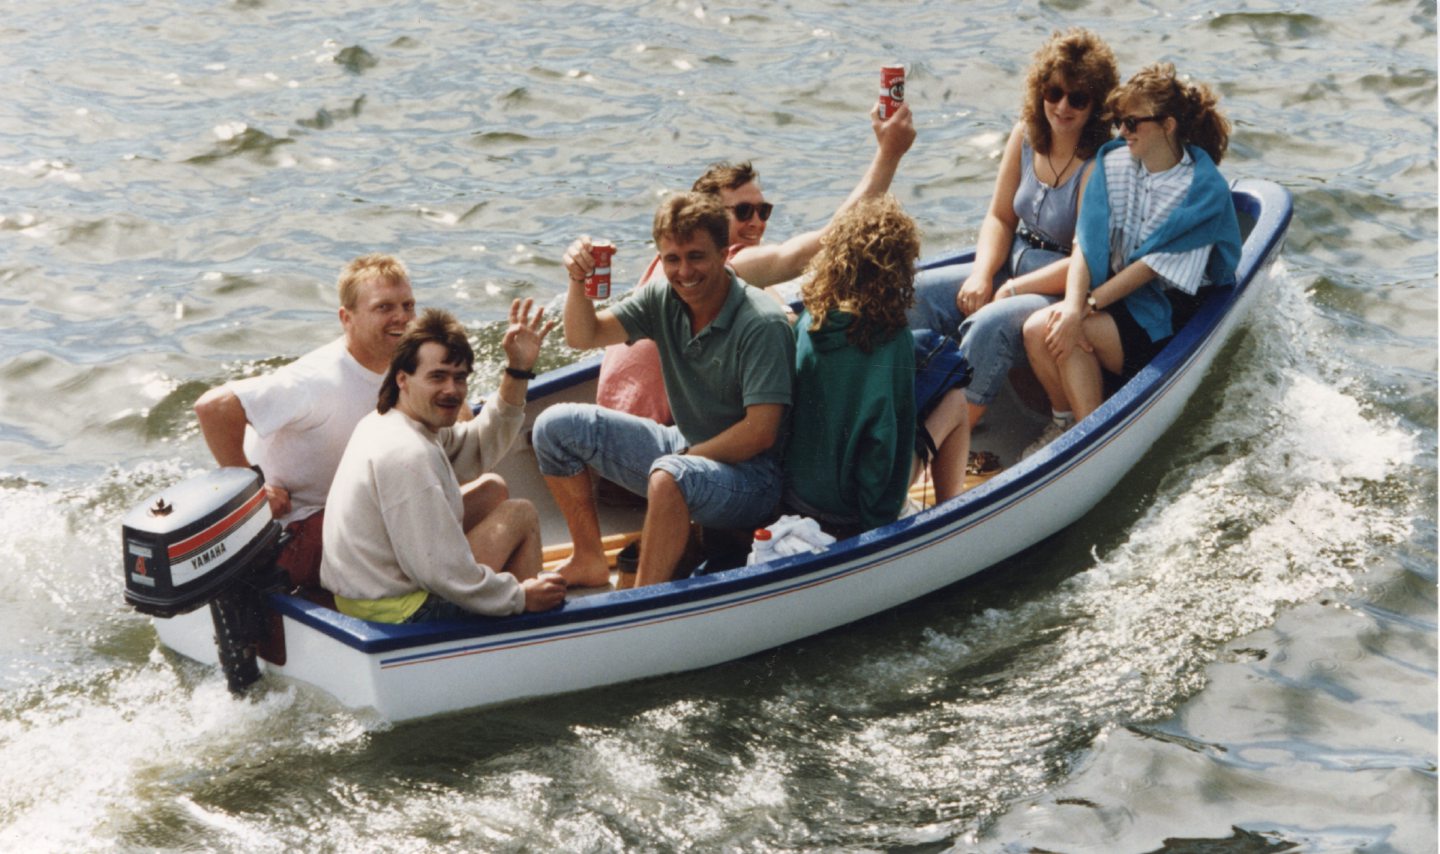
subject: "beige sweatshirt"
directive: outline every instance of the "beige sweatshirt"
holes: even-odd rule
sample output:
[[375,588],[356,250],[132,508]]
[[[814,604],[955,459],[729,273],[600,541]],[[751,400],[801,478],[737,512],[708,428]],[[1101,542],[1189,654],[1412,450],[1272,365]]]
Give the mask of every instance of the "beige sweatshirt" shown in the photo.
[[504,615],[524,611],[524,591],[511,573],[498,572],[474,560],[463,527],[463,505],[459,484],[474,479],[499,462],[510,449],[523,426],[524,410],[495,397],[471,420],[433,433],[398,410],[366,415],[355,428],[340,463],[325,506],[321,583],[335,594],[352,599],[376,599],[400,596],[423,589],[481,615]]

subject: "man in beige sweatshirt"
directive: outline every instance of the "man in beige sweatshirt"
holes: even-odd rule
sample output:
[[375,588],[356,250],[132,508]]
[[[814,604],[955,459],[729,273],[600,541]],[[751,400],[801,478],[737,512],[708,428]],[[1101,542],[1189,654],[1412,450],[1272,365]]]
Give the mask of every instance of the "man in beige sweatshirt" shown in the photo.
[[444,619],[468,613],[499,615],[551,609],[564,601],[564,583],[556,575],[541,576],[541,547],[538,517],[531,502],[509,498],[502,480],[490,474],[489,499],[483,506],[463,500],[459,485],[493,468],[510,449],[523,424],[526,386],[544,338],[555,324],[543,322],[543,308],[531,316],[532,302],[516,300],[511,306],[511,323],[501,344],[509,361],[496,398],[488,402],[474,420],[458,423],[474,358],[463,327],[448,312],[428,310],[406,328],[381,387],[377,408],[356,425],[327,497],[321,579],[343,613],[364,619],[394,623]]

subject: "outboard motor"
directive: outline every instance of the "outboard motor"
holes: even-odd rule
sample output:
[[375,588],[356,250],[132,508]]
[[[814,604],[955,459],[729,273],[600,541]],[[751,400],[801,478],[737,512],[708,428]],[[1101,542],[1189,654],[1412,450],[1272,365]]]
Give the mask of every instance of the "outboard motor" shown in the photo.
[[268,630],[261,598],[265,590],[282,587],[283,574],[274,567],[282,538],[282,527],[273,520],[261,476],[250,468],[226,467],[175,484],[129,512],[123,521],[125,601],[144,614],[167,619],[210,604],[219,658],[231,692],[238,694],[259,678],[255,647]]

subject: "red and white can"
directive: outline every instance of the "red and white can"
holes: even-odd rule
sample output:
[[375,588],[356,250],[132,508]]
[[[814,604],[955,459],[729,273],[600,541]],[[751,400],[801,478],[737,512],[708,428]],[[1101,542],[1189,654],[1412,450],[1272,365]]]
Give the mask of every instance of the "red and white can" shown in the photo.
[[905,99],[905,65],[898,63],[882,66],[879,91],[880,117],[883,120],[891,116],[898,107]]
[[611,288],[611,260],[616,250],[615,245],[608,241],[601,240],[591,242],[591,252],[595,270],[585,278],[585,292],[587,297],[597,300],[609,299]]

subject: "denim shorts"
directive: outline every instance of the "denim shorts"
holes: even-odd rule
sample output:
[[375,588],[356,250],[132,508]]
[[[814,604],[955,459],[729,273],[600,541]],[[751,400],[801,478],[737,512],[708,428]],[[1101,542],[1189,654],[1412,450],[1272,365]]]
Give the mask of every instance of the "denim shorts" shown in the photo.
[[678,452],[689,445],[677,427],[661,425],[652,420],[588,404],[565,403],[551,406],[541,413],[534,423],[533,444],[541,473],[554,478],[579,475],[587,466],[605,478],[638,495],[646,496],[650,474],[660,469],[674,477],[693,520],[707,527],[726,528],[752,527],[769,521],[779,501],[782,479],[781,466],[771,452],[734,465]]
[[456,604],[433,593],[429,593],[424,601],[418,609],[405,619],[404,623],[410,624],[475,617],[473,613]]

